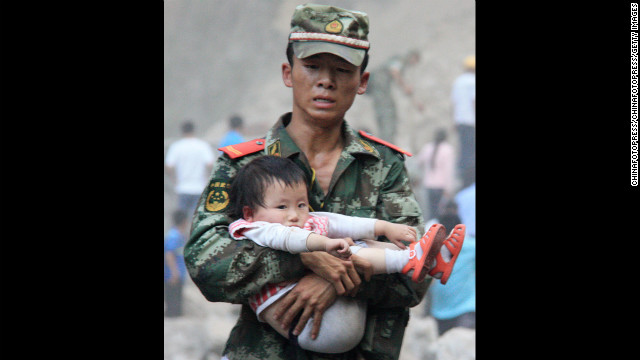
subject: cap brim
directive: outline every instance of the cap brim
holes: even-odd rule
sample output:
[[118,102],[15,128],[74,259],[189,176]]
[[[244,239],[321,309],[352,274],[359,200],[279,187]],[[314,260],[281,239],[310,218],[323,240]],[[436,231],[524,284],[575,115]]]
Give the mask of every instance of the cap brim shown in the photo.
[[321,53],[330,53],[339,56],[355,66],[359,66],[362,64],[366,51],[362,49],[356,49],[348,46],[322,41],[296,41],[292,43],[295,56],[301,59]]

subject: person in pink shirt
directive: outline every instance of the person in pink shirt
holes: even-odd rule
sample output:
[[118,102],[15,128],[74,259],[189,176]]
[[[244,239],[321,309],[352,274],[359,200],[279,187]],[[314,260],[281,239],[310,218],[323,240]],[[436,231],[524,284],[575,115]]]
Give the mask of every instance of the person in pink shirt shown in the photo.
[[430,218],[436,217],[441,203],[453,194],[454,186],[455,164],[455,149],[447,140],[447,134],[445,129],[439,128],[436,132],[434,141],[425,144],[420,151],[417,157],[418,162],[423,170],[422,183],[425,193]]

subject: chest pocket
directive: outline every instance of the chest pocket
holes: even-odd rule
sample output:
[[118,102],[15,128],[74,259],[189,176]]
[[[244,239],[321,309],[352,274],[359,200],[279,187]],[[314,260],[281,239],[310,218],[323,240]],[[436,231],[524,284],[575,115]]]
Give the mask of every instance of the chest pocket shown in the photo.
[[382,194],[381,198],[383,205],[384,216],[389,216],[394,218],[399,217],[415,217],[421,215],[420,207],[415,197],[405,192],[397,192],[393,193]]

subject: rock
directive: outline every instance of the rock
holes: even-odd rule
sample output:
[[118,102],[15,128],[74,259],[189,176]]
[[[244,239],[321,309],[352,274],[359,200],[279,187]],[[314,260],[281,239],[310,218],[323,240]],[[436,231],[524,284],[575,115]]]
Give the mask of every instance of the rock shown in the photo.
[[[238,317],[240,306],[231,304],[207,302],[192,282],[186,282],[184,291],[185,313],[183,317],[175,318],[164,318],[164,360],[220,360],[228,336]],[[423,316],[424,307],[423,303],[411,309],[411,317],[406,330],[400,360],[462,360],[475,359],[475,330],[463,328],[454,328],[439,337],[435,319],[430,316]]]
[[475,353],[475,343],[476,331],[473,329],[458,327],[445,332],[437,341],[437,360],[473,360],[476,358]]
[[187,281],[183,290],[183,306],[184,314],[181,318],[164,318],[164,359],[169,360],[220,360],[227,338],[237,319],[239,314],[240,305],[221,303],[212,303],[206,300],[197,288],[191,281]]
[[179,360],[201,360],[207,352],[207,349],[210,345],[212,340],[207,333],[202,320],[196,318],[180,317],[175,318],[164,318],[164,359]]
[[434,318],[430,317],[423,317],[416,314],[418,312],[413,308],[410,320],[405,331],[405,336],[400,357],[401,360],[436,360],[437,344],[438,337],[437,324]]

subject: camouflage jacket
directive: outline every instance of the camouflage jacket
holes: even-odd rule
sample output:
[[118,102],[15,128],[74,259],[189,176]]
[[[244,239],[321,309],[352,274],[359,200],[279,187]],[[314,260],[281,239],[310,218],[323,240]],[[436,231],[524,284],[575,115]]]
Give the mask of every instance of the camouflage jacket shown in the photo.
[[324,195],[305,156],[291,139],[285,129],[292,114],[286,113],[269,131],[264,140],[253,140],[263,146],[249,155],[239,151],[232,157],[224,155],[217,159],[208,185],[202,193],[193,221],[190,238],[185,247],[185,261],[191,277],[202,293],[209,301],[243,304],[240,317],[227,342],[225,353],[230,359],[355,359],[357,350],[368,359],[397,359],[409,314],[408,308],[417,305],[423,298],[431,279],[418,284],[412,282],[409,277],[400,274],[376,275],[362,285],[357,296],[368,301],[367,327],[362,342],[349,353],[333,355],[313,353],[291,346],[288,341],[264,323],[260,323],[247,304],[249,296],[259,291],[265,284],[298,279],[306,273],[299,256],[285,252],[259,246],[249,240],[232,240],[228,233],[228,226],[233,220],[223,212],[228,204],[227,186],[239,168],[258,156],[273,154],[291,159],[309,174],[309,203],[312,211],[327,211],[353,216],[382,219],[418,227],[419,232],[424,232],[424,225],[420,208],[411,189],[403,155],[356,132],[344,121],[343,130],[345,145],[332,178],[328,193]]

